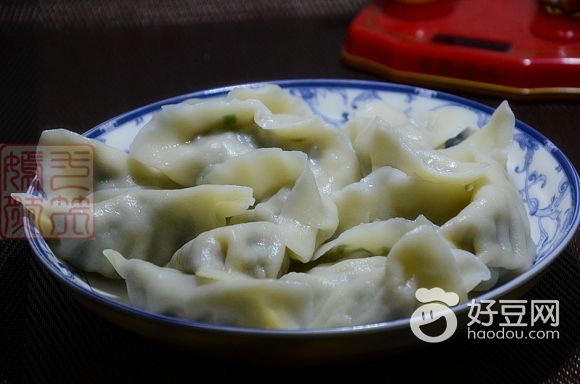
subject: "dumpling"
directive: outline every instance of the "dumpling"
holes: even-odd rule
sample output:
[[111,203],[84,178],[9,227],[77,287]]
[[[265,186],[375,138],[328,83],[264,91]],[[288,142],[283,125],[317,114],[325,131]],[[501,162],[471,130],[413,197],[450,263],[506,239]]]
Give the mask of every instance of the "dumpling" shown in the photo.
[[261,102],[254,100],[245,101],[217,99],[200,101],[194,104],[186,103],[165,106],[137,134],[130,147],[130,158],[159,169],[175,182],[184,186],[194,186],[198,176],[208,166],[248,152],[258,147],[252,135],[242,128],[253,125],[254,114],[258,108],[265,108]]
[[394,129],[405,138],[422,146],[432,149],[445,148],[456,144],[476,130],[479,115],[461,106],[448,105],[425,111],[420,108],[415,112],[408,116],[411,111],[398,110],[383,100],[372,100],[359,106],[355,113],[349,115],[349,121],[343,128],[353,144],[360,134],[373,125],[375,119],[379,119]]
[[[452,254],[454,261],[447,261],[450,268],[448,272],[432,270],[432,272],[444,275],[448,273],[454,274],[454,266],[457,266],[459,275],[463,280],[463,288],[456,293],[469,292],[482,282],[490,279],[490,273],[484,262],[474,255],[464,250],[453,248],[449,242],[443,237],[439,228],[420,215],[416,220],[412,221],[399,218],[359,225],[344,232],[336,239],[323,245],[317,252],[314,259],[321,257],[333,259],[368,257],[380,255],[386,256],[401,263],[409,261],[409,258],[421,258],[421,255],[409,256],[406,250],[401,252],[402,244],[410,243],[409,237],[416,242],[417,250],[412,252],[425,252],[428,258],[442,254]],[[412,262],[417,264],[415,268],[430,268],[423,259]],[[430,241],[433,245],[432,256],[424,249]],[[426,282],[421,287],[430,287]],[[408,272],[413,268],[407,267]]]
[[258,110],[255,119],[256,123],[260,128],[257,132],[260,141],[264,147],[279,147],[286,150],[297,151],[302,151],[306,153],[320,190],[325,193],[330,193],[360,179],[358,159],[351,144],[341,131],[324,123],[318,115],[308,118],[297,118],[293,116],[276,116],[264,110]]
[[530,234],[530,223],[518,192],[510,180],[506,170],[507,151],[513,140],[515,118],[507,102],[503,102],[496,110],[483,128],[455,147],[444,150],[449,156],[459,159],[487,164],[487,168],[482,177],[473,184],[473,196],[470,204],[442,227],[442,233],[459,247],[474,253],[503,278],[515,275],[527,269],[532,265],[535,254],[535,246]]
[[412,177],[397,169],[386,166],[377,169],[359,182],[350,185],[334,193],[332,197],[337,206],[339,214],[339,233],[358,224],[398,217],[413,219],[422,214],[435,223],[441,225],[459,213],[471,200],[473,193],[472,186],[453,180],[435,182]]
[[171,268],[163,268],[142,260],[126,260],[117,252],[105,249],[105,254],[120,276],[125,279],[130,302],[138,308],[171,316],[209,323],[254,328],[294,329],[304,327],[308,306],[311,301],[312,289],[305,284],[293,283],[269,279],[247,279],[211,281],[178,271]]
[[[388,256],[372,256],[364,258],[343,260],[333,264],[317,266],[306,273],[290,273],[283,276],[281,280],[308,284],[313,290],[313,314],[305,326],[309,328],[349,326],[376,323],[401,318],[410,315],[416,306],[415,291],[419,288],[428,288],[439,287],[449,292],[456,292],[462,300],[467,299],[467,293],[482,281],[489,279],[490,275],[486,266],[476,257],[460,250],[453,250],[447,241],[443,239],[431,225],[421,225],[404,235],[393,247]],[[344,298],[356,298],[350,300]]]
[[272,85],[259,88],[253,88],[241,87],[233,89],[228,95],[228,99],[250,100],[254,99],[263,102],[267,109],[258,109],[254,118],[259,128],[255,134],[263,147],[277,147],[293,151],[302,151],[307,154],[319,187],[324,192],[331,192],[359,179],[358,161],[351,144],[341,131],[324,123],[320,117],[313,115],[307,104],[300,99],[292,96],[278,87]]
[[227,99],[232,100],[236,99],[241,100],[257,100],[261,102],[274,114],[283,114],[294,115],[302,117],[308,117],[314,115],[307,104],[300,98],[294,97],[287,92],[282,91],[280,87],[276,85],[265,85],[258,87],[237,87],[231,90],[227,96]]
[[403,236],[392,248],[387,259],[387,271],[395,284],[391,289],[403,289],[410,288],[413,293],[419,288],[429,288],[438,287],[448,292],[455,292],[462,302],[467,299],[467,293],[473,289],[480,283],[487,280],[491,277],[488,268],[479,258],[462,250],[455,250],[450,245],[438,232],[432,225],[422,225]]
[[278,148],[262,148],[233,158],[209,168],[198,180],[197,184],[223,184],[247,186],[252,188],[257,202],[270,197],[283,188],[294,186],[306,166],[307,158],[303,152],[295,151],[283,151]]
[[379,119],[396,130],[406,138],[428,148],[434,149],[440,146],[447,140],[456,136],[461,132],[467,130],[477,122],[477,117],[474,113],[459,107],[451,106],[439,108],[435,110],[423,112],[414,118],[408,117],[404,111],[399,110],[382,100],[373,100],[359,106],[356,112],[349,116],[349,121],[343,128],[353,144],[359,135],[374,124],[375,119]]
[[220,280],[226,279],[253,278],[277,278],[288,271],[289,259],[286,253],[286,245],[284,240],[283,227],[270,222],[252,222],[218,228],[202,233],[175,252],[167,266],[202,277]]
[[429,139],[428,143],[431,148],[445,148],[455,145],[471,134],[477,131],[478,119],[478,115],[472,111],[462,106],[450,105],[446,105],[427,111],[422,111],[411,116],[416,125],[429,133]]
[[[288,94],[278,87],[270,87],[266,90],[234,90],[226,97],[167,106],[142,128],[131,145],[130,157],[159,169],[176,182],[184,186],[196,185],[197,179],[208,167],[249,152],[259,147],[276,147],[292,151],[300,150],[308,155],[320,189],[329,193],[359,179],[358,161],[351,144],[341,132],[325,124],[320,117],[306,112],[301,103],[291,101]],[[257,97],[239,100],[236,95],[242,97]]]
[[[111,193],[116,190],[134,187],[138,184],[154,187],[173,188],[178,186],[159,171],[130,160],[124,152],[93,139],[88,138],[64,129],[42,131],[38,145],[42,150],[43,159],[40,173],[43,189],[48,199],[62,197],[70,203],[73,198],[85,197],[96,192],[107,191]],[[81,151],[86,147],[86,153],[78,155],[74,152]],[[74,183],[70,183],[71,177]],[[80,161],[85,158],[86,162]]]
[[424,216],[420,216],[415,220],[409,220],[402,218],[394,218],[384,221],[378,221],[357,225],[341,233],[337,238],[322,245],[316,252],[312,260],[316,260],[323,256],[327,259],[333,260],[345,258],[355,258],[373,256],[387,256],[395,243],[404,235],[414,229],[422,225],[431,224]]
[[505,167],[506,157],[506,148],[510,145],[513,132],[514,117],[506,103],[502,104],[490,119],[487,126],[454,149],[450,147],[450,154],[459,158],[467,158],[489,165],[482,178],[473,183],[473,196],[469,204],[453,218],[442,226],[442,233],[459,247],[474,253],[484,261],[499,277],[503,279],[525,271],[533,264],[536,248],[531,237],[528,217],[518,191],[510,180]]
[[507,150],[512,143],[515,129],[515,117],[508,104],[505,100],[494,112],[485,126],[475,132],[457,145],[441,151],[448,156],[461,161],[482,162],[484,163],[489,162],[485,157],[493,160],[505,167],[507,159]]
[[354,147],[359,157],[362,173],[366,175],[383,166],[390,166],[398,169],[409,175],[425,180],[436,182],[459,182],[467,184],[480,177],[486,165],[469,162],[459,161],[447,156],[444,152],[432,149],[422,143],[411,140],[378,118],[373,124],[359,135],[354,143]]
[[328,195],[320,193],[312,172],[308,164],[306,163],[301,174],[292,189],[283,188],[270,198],[260,203],[253,209],[232,218],[230,224],[257,221],[267,221],[275,223],[283,227],[281,231],[286,245],[292,251],[290,257],[305,263],[311,260],[316,248],[335,233],[338,223],[338,215],[336,205]]
[[[39,140],[38,147],[43,149],[43,157],[41,173],[43,189],[49,199],[58,195],[68,199],[91,194],[96,190],[105,189],[116,189],[136,186],[129,174],[126,158],[126,154],[119,150],[108,146],[95,140],[91,140],[73,132],[61,129],[43,131]],[[78,188],[61,188],[65,180],[82,171],[82,176],[74,178],[74,184]],[[79,152],[84,147],[88,148],[85,154],[86,163],[75,159],[75,152]],[[45,150],[48,146],[53,147],[49,150]]]
[[[332,264],[318,266],[305,273],[298,273],[294,272],[284,275],[280,280],[284,282],[309,286],[312,291],[312,300],[306,308],[313,308],[309,311],[303,310],[311,315],[306,317],[303,327],[308,328],[321,328],[340,327],[375,323],[397,318],[406,314],[398,308],[399,303],[393,301],[389,302],[384,300],[384,289],[386,282],[385,268],[387,259],[384,255],[366,258],[345,260]],[[414,306],[414,300],[409,305]],[[344,298],[357,298],[349,300]]]
[[[102,250],[110,248],[117,250],[129,258],[145,259],[159,265],[165,265],[177,249],[201,232],[226,225],[226,218],[239,214],[253,204],[252,192],[251,188],[236,186],[207,185],[177,190],[150,190],[142,189],[132,190],[90,206],[72,208],[77,216],[70,216],[71,207],[52,204],[45,199],[42,203],[42,212],[36,219],[37,227],[45,237],[54,238],[60,234],[66,236],[66,226],[72,223],[69,219],[75,219],[81,215],[87,220],[86,215],[92,215],[94,228],[88,232],[95,239],[79,238],[61,238],[50,243],[52,249],[57,255],[83,271],[100,273],[109,277],[117,277],[111,265],[102,255]],[[32,197],[24,194],[13,195],[35,214],[34,207],[27,206],[26,201]]]
[[442,233],[458,247],[474,253],[487,265],[500,271],[505,271],[507,276],[511,276],[527,269],[532,265],[535,254],[535,246],[531,238],[529,223],[524,207],[520,202],[516,191],[497,184],[489,184],[483,186],[476,191],[472,202],[455,217],[443,225],[441,229]]

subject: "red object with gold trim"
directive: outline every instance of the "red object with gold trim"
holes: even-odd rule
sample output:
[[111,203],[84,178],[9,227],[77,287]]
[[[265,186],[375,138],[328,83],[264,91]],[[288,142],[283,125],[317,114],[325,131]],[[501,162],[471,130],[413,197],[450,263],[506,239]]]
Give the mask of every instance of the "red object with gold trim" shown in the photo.
[[580,0],[386,0],[372,3],[364,8],[351,23],[343,51],[343,57],[348,64],[383,74],[391,79],[424,85],[516,96],[549,96],[580,97]]

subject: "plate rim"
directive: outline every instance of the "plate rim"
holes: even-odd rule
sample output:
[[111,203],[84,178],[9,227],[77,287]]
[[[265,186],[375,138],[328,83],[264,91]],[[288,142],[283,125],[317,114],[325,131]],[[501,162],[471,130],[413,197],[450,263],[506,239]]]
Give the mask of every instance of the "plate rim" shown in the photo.
[[[35,256],[51,273],[59,281],[83,296],[100,304],[145,320],[190,330],[224,334],[251,334],[257,336],[286,338],[337,336],[349,336],[358,334],[393,331],[409,327],[409,318],[405,318],[371,324],[331,328],[293,329],[273,329],[241,327],[207,323],[167,316],[137,308],[104,296],[80,286],[63,275],[56,265],[49,260],[37,241],[44,242],[46,248],[50,249],[44,238],[33,235],[33,222],[25,215],[24,220],[25,234]],[[491,114],[494,108],[474,100],[442,91],[402,84],[378,81],[349,79],[317,78],[313,79],[296,79],[250,82],[195,91],[159,100],[120,114],[105,121],[81,134],[93,139],[141,116],[160,110],[163,105],[178,103],[191,98],[209,98],[224,95],[232,89],[242,87],[255,87],[276,84],[283,88],[314,87],[368,89],[387,92],[396,92],[404,94],[410,94],[452,102]],[[476,297],[479,301],[502,296],[522,286],[544,272],[547,268],[565,249],[576,232],[580,223],[580,205],[578,193],[580,192],[580,178],[573,164],[564,153],[545,136],[533,127],[516,118],[515,127],[541,144],[561,166],[570,184],[571,195],[572,219],[569,231],[552,252],[526,271],[501,285]],[[470,301],[467,301],[450,309],[458,315],[467,311]],[[27,192],[32,193],[36,185],[34,180]]]

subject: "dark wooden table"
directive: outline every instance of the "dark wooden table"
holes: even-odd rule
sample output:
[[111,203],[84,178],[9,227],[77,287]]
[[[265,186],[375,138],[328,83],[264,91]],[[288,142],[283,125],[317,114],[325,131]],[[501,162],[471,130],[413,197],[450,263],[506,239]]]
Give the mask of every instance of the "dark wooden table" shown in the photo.
[[[0,5],[0,143],[34,144],[43,129],[62,127],[81,132],[117,114],[166,97],[207,88],[254,81],[301,78],[333,78],[374,79],[378,78],[346,67],[339,61],[339,53],[349,21],[365,0],[262,1],[132,0],[3,0]],[[460,335],[443,344],[393,355],[376,355],[335,365],[316,365],[299,370],[291,362],[274,373],[267,373],[264,365],[239,364],[231,359],[208,359],[202,355],[150,342],[108,323],[82,307],[35,261],[25,241],[2,241],[0,251],[0,382],[106,382],[127,379],[131,381],[161,377],[176,379],[183,374],[191,380],[200,380],[199,373],[209,371],[217,377],[278,380],[278,376],[306,373],[340,374],[348,371],[371,374],[388,383],[399,373],[410,379],[449,378],[478,382],[580,382],[580,336],[578,316],[580,309],[580,238],[579,233],[534,289],[524,298],[560,300],[560,339],[552,341],[474,341]],[[580,103],[568,101],[510,101],[517,117],[542,131],[571,158],[577,168],[580,164]],[[496,107],[501,99],[466,95]]]

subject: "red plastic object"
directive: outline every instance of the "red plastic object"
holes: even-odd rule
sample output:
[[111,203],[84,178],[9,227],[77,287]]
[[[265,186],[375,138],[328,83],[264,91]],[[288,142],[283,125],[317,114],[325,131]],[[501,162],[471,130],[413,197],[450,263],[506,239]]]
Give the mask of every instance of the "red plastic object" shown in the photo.
[[514,96],[537,97],[553,96],[580,97],[580,18],[577,14],[550,12],[546,9],[545,1],[525,0],[386,0],[372,3],[364,8],[350,25],[342,56],[348,64],[383,74],[393,80],[440,87]]

